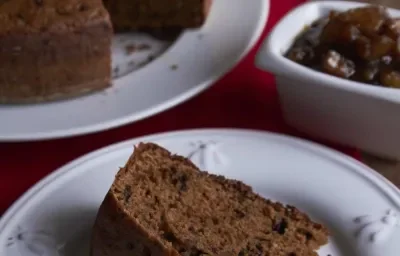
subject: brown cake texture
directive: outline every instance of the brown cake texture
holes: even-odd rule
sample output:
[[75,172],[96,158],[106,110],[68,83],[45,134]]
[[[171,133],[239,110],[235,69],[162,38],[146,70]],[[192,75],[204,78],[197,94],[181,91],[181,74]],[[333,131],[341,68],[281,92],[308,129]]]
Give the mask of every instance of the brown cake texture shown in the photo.
[[111,42],[113,34],[113,27],[106,6],[110,11],[117,30],[126,29],[157,28],[179,27],[183,28],[198,27],[203,24],[210,4],[209,0],[115,0],[111,1],[93,0],[14,0],[0,1],[0,104],[17,103],[30,103],[48,101],[68,98],[103,89],[111,85]]
[[99,210],[92,234],[91,256],[175,255],[188,256],[210,255],[221,256],[318,256],[315,250],[328,242],[328,232],[325,227],[312,221],[309,217],[292,206],[287,206],[265,199],[253,192],[251,188],[239,181],[229,179],[201,171],[186,158],[172,154],[160,146],[150,143],[141,143],[136,148],[125,166],[120,169]]
[[209,12],[211,4],[211,0],[138,0],[132,0],[128,1],[124,0],[104,0],[104,3],[111,16],[114,27],[117,31],[123,31],[131,29],[162,28],[196,28],[203,25]]
[[0,1],[0,103],[14,103],[37,102],[60,99],[87,93],[110,86],[110,68],[112,28],[108,13],[99,0],[14,0],[12,1]]

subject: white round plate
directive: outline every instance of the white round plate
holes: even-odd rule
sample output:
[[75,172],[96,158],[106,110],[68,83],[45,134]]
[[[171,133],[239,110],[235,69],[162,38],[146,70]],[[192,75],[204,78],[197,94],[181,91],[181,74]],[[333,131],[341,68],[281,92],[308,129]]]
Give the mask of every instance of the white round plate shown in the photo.
[[132,152],[134,145],[141,141],[158,143],[171,151],[191,158],[193,162],[203,169],[207,169],[214,173],[241,180],[253,187],[255,191],[268,198],[291,204],[304,211],[316,221],[321,222],[329,228],[331,235],[329,243],[319,251],[319,255],[344,256],[397,256],[400,249],[400,222],[399,218],[400,196],[399,190],[385,179],[364,165],[342,154],[319,145],[293,138],[262,132],[239,130],[196,130],[155,135],[136,139],[114,145],[91,153],[74,161],[51,174],[28,191],[10,208],[0,221],[0,255],[9,256],[87,256],[90,232],[98,209],[119,167],[123,166]]
[[[113,86],[105,91],[70,100],[43,104],[19,106],[0,105],[0,141],[23,141],[65,137],[95,132],[119,126],[145,118],[172,107],[194,96],[208,87],[240,61],[256,43],[266,24],[270,4],[268,0],[251,0],[250,2],[241,0],[215,0],[206,23],[201,29],[193,30],[188,30],[182,33],[174,43],[164,42],[150,39],[142,34],[133,33],[116,36],[113,43],[113,71],[114,79]],[[131,42],[143,41],[147,44],[152,44],[152,50],[142,46],[140,50],[123,40],[130,37]],[[158,58],[143,67],[147,59],[160,54]],[[131,53],[136,57],[130,58]]]

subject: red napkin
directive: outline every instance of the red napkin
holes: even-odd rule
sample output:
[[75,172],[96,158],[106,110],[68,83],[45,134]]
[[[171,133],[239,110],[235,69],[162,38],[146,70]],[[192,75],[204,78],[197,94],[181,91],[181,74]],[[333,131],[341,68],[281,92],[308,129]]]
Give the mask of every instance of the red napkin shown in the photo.
[[[254,58],[257,47],[234,69],[207,91],[187,102],[161,114],[136,123],[119,128],[95,134],[66,139],[27,143],[0,143],[0,214],[26,190],[46,175],[69,161],[98,148],[127,139],[152,133],[191,128],[220,127],[250,128],[301,136],[301,135],[284,124],[281,113],[274,81],[272,76],[255,68],[254,63]],[[303,1],[299,0],[289,0],[285,1],[271,0],[272,3],[268,25],[262,36],[263,39],[273,24],[289,10]],[[357,150],[340,147],[335,147],[354,157],[359,158]]]

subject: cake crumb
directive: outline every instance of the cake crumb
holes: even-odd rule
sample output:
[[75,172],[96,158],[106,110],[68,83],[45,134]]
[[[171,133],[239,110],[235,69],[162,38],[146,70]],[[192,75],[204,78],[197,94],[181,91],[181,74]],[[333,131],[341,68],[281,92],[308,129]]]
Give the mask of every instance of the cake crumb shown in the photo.
[[137,68],[140,68],[146,65],[147,64],[149,63],[145,61],[143,62],[141,62],[137,64]]
[[139,51],[143,51],[151,49],[151,46],[147,44],[141,44],[137,45],[133,44],[130,44],[125,47],[126,55],[130,55],[135,52]]
[[150,54],[147,58],[148,62],[150,62],[154,60],[155,58],[155,56],[151,55]]
[[137,49],[137,48],[134,44],[130,44],[125,47],[126,53],[126,55],[130,55],[136,51]]
[[138,51],[142,51],[151,49],[151,46],[147,44],[140,44],[136,47]]
[[115,76],[119,74],[119,66],[117,66],[113,69],[113,73]]

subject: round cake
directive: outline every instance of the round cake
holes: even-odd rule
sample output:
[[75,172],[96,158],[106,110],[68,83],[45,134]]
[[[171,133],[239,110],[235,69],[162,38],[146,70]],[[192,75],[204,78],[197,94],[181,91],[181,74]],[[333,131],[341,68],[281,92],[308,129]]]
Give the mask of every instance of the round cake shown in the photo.
[[106,88],[111,85],[111,45],[113,34],[113,25],[116,32],[128,30],[176,27],[181,28],[193,28],[201,26],[204,22],[210,6],[209,0],[107,0],[29,0],[0,1],[0,69],[0,104],[8,104],[31,103],[63,99],[81,95]]

